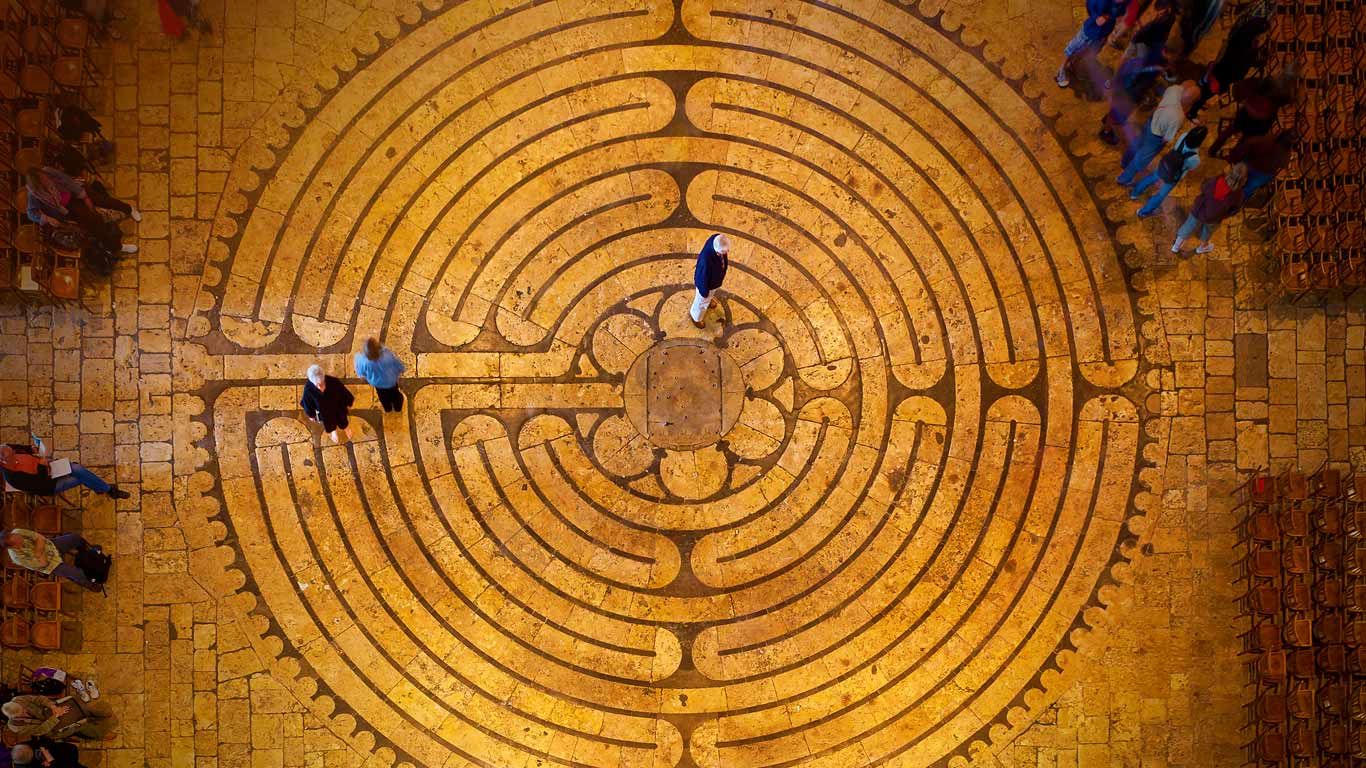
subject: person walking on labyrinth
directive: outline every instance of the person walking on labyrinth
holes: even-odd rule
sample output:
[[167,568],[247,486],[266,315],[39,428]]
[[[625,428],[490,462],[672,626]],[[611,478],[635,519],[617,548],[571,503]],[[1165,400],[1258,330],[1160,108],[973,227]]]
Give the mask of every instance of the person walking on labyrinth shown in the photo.
[[1179,253],[1187,240],[1199,229],[1199,238],[1204,243],[1195,249],[1197,254],[1213,252],[1212,235],[1222,221],[1240,209],[1245,201],[1244,187],[1247,176],[1247,167],[1240,163],[1232,166],[1222,175],[1208,180],[1192,206],[1190,214],[1178,230],[1176,238],[1171,248],[1171,253]]
[[698,256],[694,272],[694,281],[696,293],[690,312],[691,319],[695,327],[701,329],[705,328],[704,317],[718,289],[722,286],[728,267],[728,256],[731,245],[730,239],[724,234],[717,234],[709,236]]
[[1124,13],[1127,5],[1126,0],[1086,0],[1087,18],[1079,30],[1066,46],[1063,52],[1064,60],[1057,73],[1056,80],[1059,87],[1069,87],[1073,61],[1078,55],[1093,54],[1104,46],[1106,41],[1114,29],[1118,17]]
[[1140,209],[1137,214],[1141,219],[1156,212],[1179,181],[1200,164],[1199,148],[1207,136],[1208,130],[1205,126],[1197,125],[1178,138],[1173,149],[1163,156],[1154,170],[1149,172],[1137,180],[1129,199],[1138,200],[1154,185],[1160,184],[1157,191]]
[[1187,81],[1181,84],[1168,87],[1164,92],[1158,106],[1154,111],[1136,144],[1130,146],[1122,156],[1123,170],[1116,180],[1121,186],[1130,186],[1139,174],[1144,171],[1165,145],[1173,141],[1184,124],[1186,111],[1199,95],[1199,89],[1194,81]]
[[375,337],[369,337],[366,342],[364,350],[356,354],[354,364],[356,374],[367,381],[375,390],[383,410],[387,412],[401,412],[404,400],[404,396],[398,385],[399,375],[407,368],[390,349],[383,347]]
[[338,378],[327,375],[321,365],[313,365],[308,369],[300,404],[307,417],[320,423],[324,431],[329,433],[334,443],[340,442],[340,433],[345,433],[348,439],[352,439],[352,434],[349,428],[349,408],[354,402],[354,396]]

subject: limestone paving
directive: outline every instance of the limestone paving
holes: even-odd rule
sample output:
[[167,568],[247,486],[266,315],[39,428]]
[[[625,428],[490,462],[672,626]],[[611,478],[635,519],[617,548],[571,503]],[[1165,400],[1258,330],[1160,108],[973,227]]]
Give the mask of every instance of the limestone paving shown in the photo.
[[[997,766],[1219,766],[1241,761],[1242,675],[1234,607],[1232,490],[1243,472],[1366,460],[1366,317],[1361,298],[1295,308],[1273,298],[1235,227],[1212,254],[1178,259],[1165,249],[1189,195],[1141,223],[1113,179],[1118,155],[1094,137],[1101,109],[1050,83],[1082,9],[1054,1],[568,0],[202,0],[215,33],[175,43],[161,36],[153,3],[132,4],[99,102],[118,146],[114,190],[141,206],[140,253],[71,307],[0,307],[0,440],[25,441],[31,430],[134,492],[127,501],[85,497],[82,530],[117,558],[108,597],[82,600],[80,642],[47,662],[95,674],[123,720],[117,737],[87,760],[110,766]],[[315,361],[352,383],[354,440],[334,446],[297,408],[304,370]],[[350,356],[376,334],[407,363],[405,411],[384,415],[370,389],[351,377]],[[689,321],[693,256],[713,231],[734,240],[730,273],[704,330]],[[39,657],[6,651],[5,676]]]

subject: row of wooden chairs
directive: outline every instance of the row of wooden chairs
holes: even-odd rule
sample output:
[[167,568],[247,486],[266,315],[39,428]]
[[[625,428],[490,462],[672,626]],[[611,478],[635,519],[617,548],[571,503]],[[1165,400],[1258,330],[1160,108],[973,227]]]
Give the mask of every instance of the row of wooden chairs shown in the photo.
[[1366,473],[1348,476],[1331,467],[1310,474],[1292,470],[1275,475],[1256,473],[1243,485],[1237,511],[1238,546],[1245,548],[1235,567],[1246,588],[1238,603],[1250,626],[1242,637],[1251,694],[1246,707],[1245,728],[1252,731],[1245,758],[1250,765],[1330,765],[1339,760],[1352,761],[1366,750],[1361,734],[1366,718]]
[[1270,11],[1271,66],[1279,68],[1294,64],[1300,73],[1298,100],[1280,114],[1281,127],[1294,128],[1300,144],[1293,162],[1274,182],[1274,213],[1265,220],[1275,229],[1270,241],[1280,289],[1296,303],[1306,297],[1350,296],[1366,284],[1366,244],[1361,223],[1366,216],[1366,202],[1363,198],[1362,136],[1366,135],[1366,22],[1362,2],[1277,2]]

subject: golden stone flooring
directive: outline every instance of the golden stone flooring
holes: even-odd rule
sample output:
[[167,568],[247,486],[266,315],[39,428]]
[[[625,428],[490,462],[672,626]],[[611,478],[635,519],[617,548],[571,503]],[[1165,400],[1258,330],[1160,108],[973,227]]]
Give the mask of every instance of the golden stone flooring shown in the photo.
[[[1233,605],[1230,491],[1240,470],[1361,460],[1366,440],[1366,321],[1361,302],[1295,309],[1268,300],[1254,258],[1221,235],[1216,253],[1175,261],[1165,249],[1177,212],[1140,224],[1112,181],[1117,155],[1093,138],[1100,108],[1049,82],[1080,8],[1009,0],[900,5],[884,0],[672,1],[204,0],[217,35],[168,45],[149,2],[132,7],[104,101],[118,147],[117,190],[142,206],[141,253],[75,309],[4,310],[0,438],[21,441],[31,429],[134,490],[130,501],[85,498],[86,535],[117,552],[110,597],[83,601],[84,645],[56,663],[97,673],[124,721],[104,766],[1130,766],[1225,766],[1239,761],[1241,680]],[[351,352],[378,333],[409,363],[404,414],[385,417],[359,382],[354,443],[332,446],[297,411],[302,372],[315,359],[349,378]],[[699,332],[686,321],[693,254],[712,230],[737,241],[718,321]],[[709,384],[668,386],[666,351],[716,375]],[[683,427],[663,416],[673,395],[718,411]],[[7,675],[32,655],[5,653]]]

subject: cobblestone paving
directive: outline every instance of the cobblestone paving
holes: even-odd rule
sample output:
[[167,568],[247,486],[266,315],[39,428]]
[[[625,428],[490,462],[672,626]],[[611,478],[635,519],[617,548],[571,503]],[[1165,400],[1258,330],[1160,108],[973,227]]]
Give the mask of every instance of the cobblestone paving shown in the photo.
[[[1178,212],[1139,225],[1113,182],[1115,155],[1093,137],[1099,110],[1048,81],[1078,11],[1058,4],[834,2],[384,2],[204,2],[217,34],[171,45],[159,35],[153,6],[132,8],[104,101],[119,145],[116,187],[142,207],[141,253],[76,308],[4,310],[0,438],[20,441],[31,429],[135,491],[130,500],[85,499],[84,530],[118,557],[109,598],[84,600],[82,647],[57,663],[97,673],[124,721],[101,762],[114,766],[1230,765],[1238,759],[1241,692],[1232,588],[1230,491],[1240,470],[1366,459],[1366,322],[1361,303],[1297,309],[1267,302],[1254,262],[1237,246],[1176,262],[1165,249]],[[296,409],[303,370],[315,360],[349,379],[349,355],[373,332],[409,363],[404,414],[387,416],[358,381],[353,441],[333,446]],[[686,320],[692,256],[712,230],[734,237],[733,270],[705,331]],[[707,416],[680,425],[677,403]],[[32,656],[6,653],[7,674]]]

